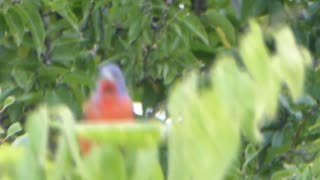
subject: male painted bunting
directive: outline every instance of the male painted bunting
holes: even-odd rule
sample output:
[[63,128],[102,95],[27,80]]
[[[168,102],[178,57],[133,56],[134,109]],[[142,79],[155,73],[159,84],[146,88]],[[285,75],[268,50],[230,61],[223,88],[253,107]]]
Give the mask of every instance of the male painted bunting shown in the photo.
[[[131,99],[127,91],[126,85],[122,73],[120,69],[117,65],[113,64],[103,64],[99,69],[98,77],[95,90],[85,105],[84,110],[84,118],[86,123],[114,123],[133,122],[134,120],[133,107]],[[85,140],[80,140],[81,150],[84,152],[88,152],[90,148],[90,143]]]

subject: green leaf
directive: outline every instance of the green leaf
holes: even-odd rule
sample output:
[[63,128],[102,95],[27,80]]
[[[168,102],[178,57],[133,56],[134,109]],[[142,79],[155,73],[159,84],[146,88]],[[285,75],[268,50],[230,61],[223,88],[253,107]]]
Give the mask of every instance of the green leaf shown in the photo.
[[[277,76],[275,70],[282,66],[275,67],[276,65],[273,61],[269,61],[270,57],[264,43],[261,29],[257,23],[251,22],[250,27],[250,31],[243,39],[241,43],[240,50],[241,55],[248,70],[252,75],[257,84],[258,84],[256,88],[258,88],[257,94],[258,98],[256,98],[257,103],[255,107],[255,117],[260,117],[256,119],[262,120],[261,116],[268,115],[271,119],[275,116],[277,105],[278,93],[280,90],[280,85],[279,87],[280,80]],[[255,51],[252,51],[252,47],[255,47]],[[258,91],[260,94],[264,94],[264,96],[258,95]],[[263,124],[263,122],[258,122],[258,124]],[[264,112],[263,112],[265,108],[267,110]]]
[[30,148],[32,152],[34,157],[36,157],[37,161],[44,163],[46,159],[47,148],[48,130],[48,124],[49,120],[47,108],[44,106],[40,106],[36,111],[32,113],[27,117],[27,121],[26,130],[27,130],[30,142]]
[[13,69],[11,73],[15,81],[19,87],[26,91],[29,91],[32,87],[33,86],[34,74],[31,72],[26,71],[19,69]]
[[209,2],[211,4],[209,5],[220,9],[221,8],[225,7],[231,2],[228,0],[213,0]]
[[92,140],[100,143],[119,144],[129,146],[140,146],[138,147],[154,145],[162,140],[163,130],[164,132],[164,127],[159,124],[153,124],[139,123],[141,124],[135,123],[133,124],[127,123],[123,124],[101,124],[97,125],[91,124],[81,124],[77,125],[76,129],[79,136],[83,138]]
[[296,177],[297,171],[298,170],[292,169],[284,169],[286,170],[282,170],[275,172],[277,173],[272,174],[271,179],[272,180],[286,179],[290,179]]
[[[199,95],[196,90],[198,80],[194,73],[188,79],[174,89],[169,99],[169,110],[174,120],[170,133],[169,140],[169,179],[189,179],[195,177],[202,179],[212,178],[215,179],[222,179],[236,154],[240,140],[239,137],[239,123],[234,121],[229,112],[232,108],[228,112],[228,108],[229,103],[223,104],[223,98],[219,98],[219,90],[210,90],[203,92]],[[220,137],[228,138],[228,142],[219,138]],[[192,134],[187,134],[184,132],[192,132]],[[209,168],[197,168],[199,167],[211,167]],[[220,72],[224,72],[221,68]]]
[[[223,43],[223,41],[227,41],[227,44],[234,45],[236,42],[236,35],[235,30],[232,24],[226,17],[227,16],[222,15],[218,12],[216,10],[210,9],[205,14],[209,22],[208,23],[208,24],[213,26],[219,34],[225,34],[223,35],[219,35]],[[224,35],[225,37],[225,38],[223,37]]]
[[26,23],[32,34],[32,37],[37,50],[38,56],[43,52],[44,46],[45,34],[44,25],[42,21],[42,19],[37,8],[31,3],[26,2],[18,5],[16,11],[17,9],[17,13],[19,13],[21,18],[25,20]]
[[[266,80],[269,76],[270,70],[270,65],[268,64],[269,56],[266,48],[265,47],[261,30],[258,24],[252,22],[250,25],[250,33],[246,34],[243,38],[242,42],[241,43],[240,52],[247,67],[250,73],[254,76],[257,81],[266,82]],[[255,47],[255,51],[252,51],[252,47]]]
[[278,131],[274,133],[272,139],[272,146],[275,147],[280,147],[282,146],[284,142],[283,143],[284,139],[284,132],[282,131]]
[[130,44],[138,38],[141,34],[145,25],[147,18],[147,16],[136,16],[134,20],[130,26],[128,34],[128,40],[129,44]]
[[[259,16],[263,14],[264,12],[268,7],[268,1],[263,0],[259,0],[251,4],[255,5],[251,8],[253,8],[251,13],[253,14],[251,15],[258,16]],[[243,10],[246,11],[246,9]],[[246,13],[245,11],[244,13]]]
[[101,27],[102,21],[101,23],[102,19],[101,14],[99,9],[94,11],[93,11],[91,16],[92,22],[92,27],[94,34],[94,38],[95,36],[94,40],[97,42],[99,42],[101,39],[101,34],[102,30]]
[[242,2],[241,5],[241,20],[244,22],[250,17],[252,16],[253,8],[256,1],[257,0],[243,0],[245,1],[240,1]]
[[108,25],[105,25],[105,32],[104,30],[105,41],[100,43],[102,43],[102,48],[108,49],[112,48],[113,44],[111,43],[113,43],[113,39],[115,35],[115,30],[112,26]]
[[20,46],[22,42],[22,39],[24,35],[24,31],[25,27],[23,22],[21,18],[17,12],[17,10],[15,6],[11,7],[13,8],[8,9],[8,10],[4,15],[4,17],[6,21],[6,23],[9,29],[9,34],[12,34],[14,38],[15,42],[18,45],[16,46]]
[[264,163],[267,164],[271,163],[272,161],[276,159],[279,154],[283,154],[289,151],[287,150],[290,148],[290,144],[286,143],[288,144],[283,144],[282,146],[276,147],[272,147],[267,149],[267,154],[266,152]]
[[18,95],[16,101],[19,102],[25,102],[27,104],[31,104],[42,98],[43,93],[41,92],[32,92],[25,94],[25,93],[19,96]]
[[46,28],[46,36],[49,37],[53,36],[56,37],[55,34],[63,31],[64,29],[69,28],[69,24],[66,20],[62,19],[58,21],[53,24],[50,24],[50,26]]
[[[240,47],[240,53],[246,67],[238,66],[234,59],[229,56],[220,56],[210,74],[211,78],[211,86],[199,90],[199,77],[196,72],[191,74],[173,89],[169,97],[168,109],[171,115],[172,123],[169,139],[169,179],[223,179],[237,156],[240,142],[240,130],[249,140],[251,144],[261,143],[263,138],[259,128],[270,122],[266,121],[270,119],[276,114],[279,93],[282,86],[281,80],[286,80],[277,74],[283,68],[285,69],[287,65],[279,63],[282,59],[275,60],[271,58],[267,49],[264,44],[264,40],[262,34],[261,29],[257,23],[251,22],[251,30],[242,40]],[[268,163],[273,162],[278,155],[287,152],[292,144],[291,140],[294,133],[292,125],[290,126],[285,126],[283,130],[273,135],[271,148],[267,148],[267,154],[265,160]],[[252,159],[256,156],[260,156],[259,151],[252,153],[247,153],[245,164],[242,173],[249,172],[247,167]],[[301,76],[298,69],[299,82],[294,85],[299,84]],[[303,65],[305,65],[303,58],[299,58]],[[281,177],[282,172],[273,177]],[[257,157],[257,163],[261,159]],[[281,43],[288,43],[286,40]],[[249,179],[252,177],[248,174]]]
[[316,135],[320,134],[320,119],[318,118],[316,122],[316,123],[309,127],[308,128],[308,134],[315,135]]
[[247,167],[250,163],[251,162],[256,159],[260,151],[255,148],[253,144],[249,144],[245,149],[244,154],[245,152],[245,161],[242,166],[242,172],[245,172],[247,168]]
[[4,100],[3,104],[3,108],[4,108],[9,106],[15,102],[15,97],[13,96],[9,96]]
[[319,177],[320,173],[320,158],[318,155],[313,162],[313,166],[311,168],[312,174],[314,174],[314,175]]
[[71,167],[73,167],[73,162],[71,162],[71,157],[68,144],[68,140],[62,136],[61,138],[60,136],[59,142],[60,142],[58,147],[57,148],[56,153],[56,157],[54,165],[54,167],[52,170],[52,174],[50,174],[53,180],[54,179],[62,179],[67,175],[72,173],[72,171]]
[[71,46],[76,46],[80,43],[80,39],[78,38],[80,38],[77,34],[67,33],[63,35],[58,38],[54,39],[51,44],[51,48],[54,49],[54,48],[64,46],[62,47]]
[[43,78],[48,81],[53,81],[57,79],[58,79],[59,76],[63,76],[65,74],[69,71],[67,68],[63,68],[58,66],[51,65],[53,66],[39,66],[38,70],[37,72],[39,77]]
[[[61,129],[64,135],[59,138],[61,143],[58,149],[58,154],[56,164],[57,165],[54,170],[54,175],[58,177],[65,172],[69,173],[67,168],[68,164],[77,167],[77,172],[82,179],[89,179],[88,172],[84,163],[80,156],[78,137],[76,135],[75,125],[75,121],[72,113],[69,108],[63,105],[53,106],[49,114],[56,118],[56,122],[61,122]],[[66,162],[67,159],[70,162]]]
[[46,106],[40,106],[33,112],[27,117],[26,124],[26,130],[28,134],[27,142],[26,153],[21,162],[17,172],[18,179],[45,179],[45,166],[47,161],[47,157],[48,129],[49,115]]
[[75,72],[71,72],[64,75],[63,78],[64,81],[70,84],[79,85],[83,85],[92,86],[94,82],[94,79],[86,74],[80,71],[73,71]]
[[289,28],[283,28],[275,33],[275,37],[277,45],[277,51],[278,53],[274,60],[280,65],[275,65],[279,67],[282,66],[281,70],[275,68],[278,76],[287,84],[292,96],[295,100],[299,97],[303,90],[304,70],[304,65],[311,60],[305,60],[305,58],[310,58],[310,56],[305,56],[305,53],[301,52],[295,42],[294,36]]
[[[5,144],[4,144],[0,146],[0,167],[3,173],[4,172],[11,172],[7,169],[13,168],[11,169],[16,169],[20,161],[23,157],[25,153],[24,149],[22,148],[15,148],[9,145]],[[12,175],[14,175],[13,173]]]
[[15,97],[13,96],[9,96],[4,100],[2,108],[0,109],[0,113],[1,112],[7,108],[8,106],[12,105],[15,101]]
[[10,136],[14,135],[19,132],[22,131],[22,128],[19,122],[15,122],[17,123],[14,123],[8,128],[7,133],[7,137],[11,137]]
[[175,32],[180,38],[184,40],[185,37],[183,36],[182,31],[180,26],[176,24],[170,24],[170,28],[171,26]]
[[0,128],[0,137],[3,138],[5,134],[5,130],[1,127]]
[[57,0],[53,1],[49,1],[49,6],[50,4],[51,9],[55,11],[64,17],[74,30],[78,33],[79,33],[78,20],[76,16],[70,7],[70,5],[68,1],[62,0]]
[[199,19],[195,16],[189,13],[185,13],[187,14],[182,14],[182,16],[178,16],[178,20],[182,22],[183,22],[184,25],[198,37],[201,39],[204,44],[209,45],[209,42],[207,33],[203,25]]
[[24,134],[24,135],[17,137],[12,144],[12,146],[16,147],[20,147],[21,146],[27,148],[25,147],[29,147],[28,146],[29,139],[27,134]]
[[71,66],[72,63],[76,60],[76,56],[80,54],[79,53],[78,45],[65,45],[67,46],[63,46],[55,47],[52,51],[52,61],[58,63],[58,64],[62,64],[66,66]]
[[94,1],[92,0],[82,0],[81,2],[83,14],[83,20],[84,22],[88,20],[87,19],[90,14],[90,9]]
[[51,49],[51,53],[52,61],[61,64],[68,66],[78,58],[81,54],[80,44],[81,42],[80,38],[77,34],[69,32],[68,33],[64,33],[61,37],[57,38],[53,41],[52,42],[50,49]]
[[304,107],[304,108],[308,107],[312,107],[318,104],[317,103],[316,101],[312,96],[308,95],[302,95],[304,96],[300,96],[297,100],[296,103]]
[[155,146],[147,149],[139,149],[137,153],[137,155],[134,174],[132,180],[150,180],[148,179],[157,180],[163,180],[164,178],[161,169],[158,159],[158,154],[157,147]]
[[102,179],[106,178],[110,179],[125,180],[126,178],[125,166],[125,162],[123,157],[118,146],[104,146],[101,148],[94,148],[90,153],[87,158],[85,162],[86,162],[87,170],[88,168],[90,173],[91,171],[90,177],[93,179]]
[[6,33],[8,29],[8,26],[7,26],[5,18],[3,14],[1,12],[0,15],[0,42],[2,43],[5,37]]

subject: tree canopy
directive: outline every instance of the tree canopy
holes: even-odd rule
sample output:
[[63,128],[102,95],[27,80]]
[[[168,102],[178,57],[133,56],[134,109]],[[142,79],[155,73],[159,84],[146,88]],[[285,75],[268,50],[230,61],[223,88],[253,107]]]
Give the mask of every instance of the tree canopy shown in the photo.
[[[261,179],[316,179],[320,176],[319,139],[319,72],[318,63],[320,55],[320,2],[312,0],[193,0],[189,1],[107,0],[53,0],[5,0],[0,2],[0,115],[1,128],[0,137],[2,141],[0,148],[0,178],[19,179],[69,178],[84,179],[102,179],[106,177],[113,179]],[[82,107],[94,87],[98,66],[102,63],[117,63],[123,70],[130,96],[136,101],[142,103],[143,113],[136,124],[95,127],[78,123],[82,116]],[[77,142],[77,135],[85,136],[105,144],[85,157],[80,154]],[[166,123],[155,120],[155,113],[165,111]]]

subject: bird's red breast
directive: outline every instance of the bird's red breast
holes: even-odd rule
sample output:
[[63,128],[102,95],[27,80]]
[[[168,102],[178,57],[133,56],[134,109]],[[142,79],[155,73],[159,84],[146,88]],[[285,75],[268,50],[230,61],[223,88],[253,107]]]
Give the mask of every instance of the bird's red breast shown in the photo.
[[128,122],[133,122],[133,110],[132,103],[129,97],[105,96],[107,97],[102,97],[99,99],[91,99],[87,104],[85,107],[85,118],[88,123],[107,123]]
[[118,92],[116,86],[116,82],[107,80],[101,80],[98,85],[98,91],[93,94],[85,107],[85,118],[88,123],[101,123],[124,122],[133,122],[133,109],[132,102],[130,98],[127,94],[122,94]]
[[[122,75],[120,70],[117,66],[113,65],[105,65],[100,72],[100,78],[98,79],[96,92],[94,92],[87,102],[84,107],[84,117],[86,123],[125,123],[134,121],[133,107],[131,99],[128,94],[126,89]],[[90,149],[91,143],[84,139],[80,139],[80,143],[82,152],[87,153]]]

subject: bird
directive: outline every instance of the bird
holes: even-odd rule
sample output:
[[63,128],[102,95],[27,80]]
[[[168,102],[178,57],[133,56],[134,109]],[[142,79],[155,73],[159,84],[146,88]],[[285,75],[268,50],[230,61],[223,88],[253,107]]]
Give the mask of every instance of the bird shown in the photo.
[[[134,122],[133,104],[128,92],[124,78],[122,72],[119,67],[115,64],[104,64],[99,67],[98,73],[98,77],[96,81],[96,87],[89,99],[84,106],[84,119],[85,123],[94,124],[105,123],[109,124],[116,123],[129,123]],[[90,151],[91,145],[92,143],[86,140],[80,138],[80,147],[81,151],[85,153]]]

